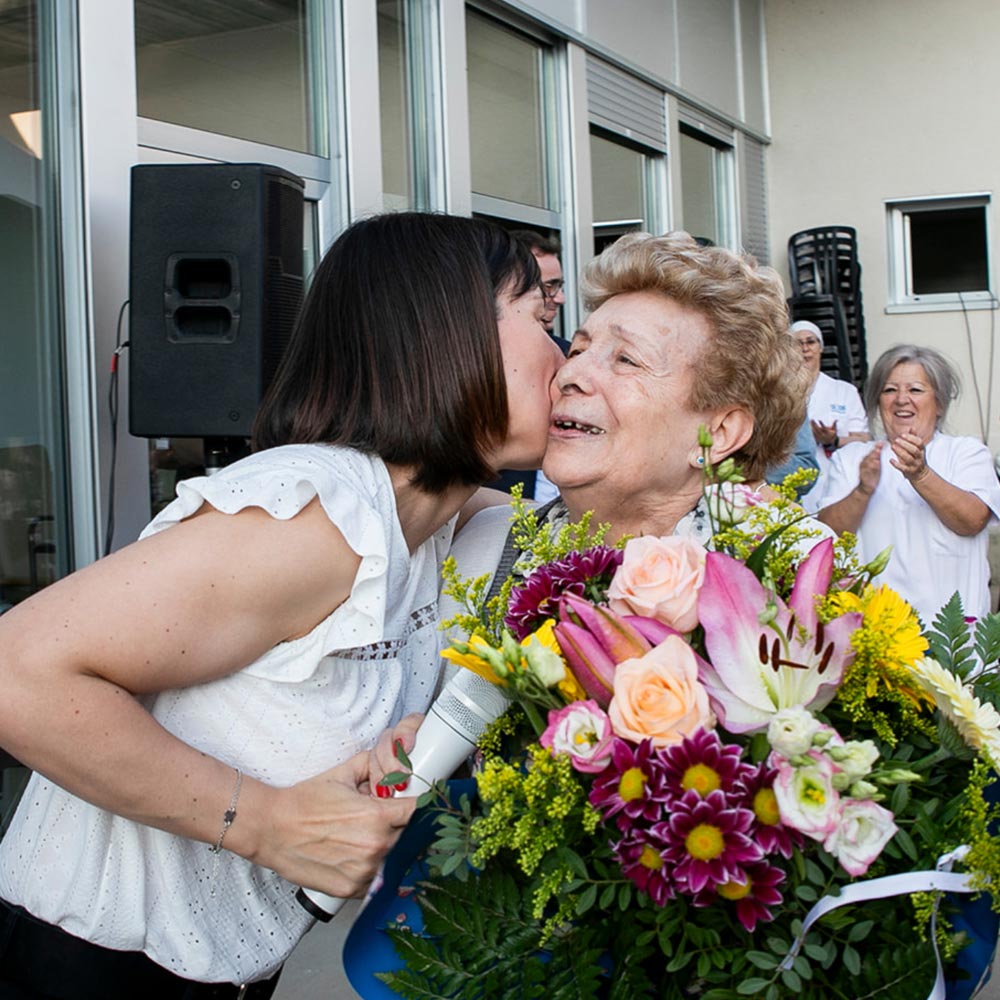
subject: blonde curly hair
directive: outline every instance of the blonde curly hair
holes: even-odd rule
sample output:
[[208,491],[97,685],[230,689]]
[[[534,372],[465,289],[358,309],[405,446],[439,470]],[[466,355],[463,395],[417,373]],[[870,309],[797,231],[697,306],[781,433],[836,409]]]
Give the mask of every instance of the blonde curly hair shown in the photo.
[[699,245],[687,232],[678,231],[659,236],[643,233],[626,234],[585,267],[581,285],[585,306],[592,311],[617,294],[642,291],[657,292],[701,314],[708,322],[713,333],[696,358],[691,393],[686,405],[695,410],[714,410],[732,406],[743,406],[753,416],[754,430],[746,444],[732,455],[750,480],[757,480],[788,457],[798,430],[804,420],[811,382],[793,338],[788,335],[788,316],[782,282],[773,268],[759,266],[755,259],[720,247]]

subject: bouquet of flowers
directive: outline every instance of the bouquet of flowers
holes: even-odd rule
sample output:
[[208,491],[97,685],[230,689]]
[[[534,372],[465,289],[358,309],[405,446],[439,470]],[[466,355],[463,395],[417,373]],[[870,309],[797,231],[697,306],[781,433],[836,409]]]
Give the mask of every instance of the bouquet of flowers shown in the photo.
[[847,538],[834,542],[804,520],[790,483],[780,500],[764,503],[725,467],[705,489],[714,535],[708,548],[688,537],[636,538],[610,548],[588,518],[555,531],[515,501],[515,531],[523,556],[495,599],[485,600],[487,580],[463,581],[450,569],[447,586],[467,607],[456,623],[466,634],[444,656],[505,688],[512,706],[482,740],[476,797],[443,804],[419,896],[424,928],[390,931],[406,968],[380,977],[408,997],[737,998],[924,997],[931,993],[944,965],[952,977],[969,938],[956,897],[938,891],[985,892],[1000,872],[1000,845],[989,832],[998,812],[989,795],[1000,757],[999,683],[989,666],[1000,656],[1000,619],[967,622],[955,597],[925,636],[913,611],[895,592],[872,581],[885,562],[859,566]]

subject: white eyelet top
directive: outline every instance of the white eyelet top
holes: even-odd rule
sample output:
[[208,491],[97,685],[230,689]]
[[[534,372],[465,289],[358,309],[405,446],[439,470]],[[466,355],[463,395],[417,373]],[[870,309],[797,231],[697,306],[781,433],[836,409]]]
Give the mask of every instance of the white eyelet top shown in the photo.
[[[291,445],[255,454],[211,476],[180,482],[177,497],[145,530],[144,536],[167,529],[207,504],[227,514],[256,506],[281,519],[292,518],[315,497],[362,560],[349,598],[306,636],[278,645],[239,672],[203,685],[164,692],[144,700],[159,723],[187,743],[267,783],[284,787],[329,768],[374,745],[379,734],[409,712],[427,710],[439,675],[436,634],[438,569],[450,543],[453,523],[448,523],[411,555],[400,530],[389,475],[381,460],[349,449],[320,445]],[[117,950],[140,950],[178,975],[199,981],[244,983],[270,976],[281,964],[313,921],[293,898],[297,887],[227,851],[213,857],[208,846],[126,820],[84,802],[36,774],[31,780],[0,850],[0,896],[74,935]]]

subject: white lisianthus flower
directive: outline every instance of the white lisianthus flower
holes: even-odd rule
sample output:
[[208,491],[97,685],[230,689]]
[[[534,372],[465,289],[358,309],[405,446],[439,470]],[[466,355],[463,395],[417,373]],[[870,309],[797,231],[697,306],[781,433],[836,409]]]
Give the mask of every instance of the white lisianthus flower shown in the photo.
[[850,786],[850,797],[857,799],[874,799],[882,797],[877,786],[869,782],[860,779]]
[[846,779],[848,786],[870,774],[873,765],[879,756],[879,752],[873,741],[869,740],[862,741],[849,741],[840,746],[829,746],[826,751],[833,760],[839,767]]
[[912,668],[921,686],[934,700],[939,711],[954,724],[965,741],[969,746],[984,753],[996,767],[1000,767],[1000,714],[990,703],[983,703],[959,677],[929,657],[916,662]]
[[812,748],[814,735],[820,730],[821,725],[807,709],[799,705],[783,709],[774,714],[768,726],[767,734],[768,742],[772,749],[782,757],[791,758],[806,754]]
[[881,853],[885,846],[897,831],[892,812],[874,802],[862,800],[848,799],[843,802],[839,822],[822,843],[824,848],[832,854],[850,875],[857,876],[865,874],[871,864]]
[[560,710],[550,710],[548,717],[548,726],[538,741],[556,754],[569,754],[574,769],[586,773],[600,773],[611,761],[614,736],[607,714],[592,700],[574,702]]
[[813,751],[811,755],[814,761],[812,765],[795,767],[787,762],[779,762],[773,788],[782,822],[787,825],[822,843],[834,832],[840,822],[841,808],[841,798],[833,783],[836,767],[829,758]]
[[547,646],[535,635],[531,635],[522,645],[522,650],[529,670],[543,686],[547,688],[552,687],[566,679],[566,668],[563,658],[555,651]]
[[765,502],[760,494],[750,487],[742,483],[724,482],[709,487],[707,500],[711,516],[719,523],[725,525],[739,524],[748,516],[750,509]]

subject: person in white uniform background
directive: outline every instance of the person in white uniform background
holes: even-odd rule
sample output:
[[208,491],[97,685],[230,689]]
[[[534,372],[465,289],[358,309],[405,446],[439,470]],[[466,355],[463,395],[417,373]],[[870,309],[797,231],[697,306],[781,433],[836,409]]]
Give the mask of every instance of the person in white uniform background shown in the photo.
[[873,443],[852,443],[838,450],[831,461],[817,517],[839,533],[850,531],[857,534],[861,559],[869,561],[888,545],[893,545],[891,561],[879,580],[890,585],[909,601],[928,625],[956,590],[960,594],[965,614],[978,617],[990,612],[987,527],[1000,516],[1000,488],[990,452],[977,438],[946,435],[939,430],[949,406],[958,394],[958,378],[952,366],[937,350],[901,344],[884,353],[875,364],[866,385],[865,398],[869,414],[880,421],[886,437]]
[[815,500],[821,495],[824,476],[830,466],[830,456],[838,449],[851,442],[871,440],[864,406],[856,388],[849,382],[833,378],[820,371],[823,346],[822,332],[816,324],[807,320],[798,320],[791,325],[790,332],[800,347],[805,367],[812,374],[813,384],[807,407],[807,416],[810,422],[819,474],[811,490],[803,500],[804,507],[812,512],[816,511]]

